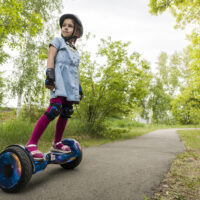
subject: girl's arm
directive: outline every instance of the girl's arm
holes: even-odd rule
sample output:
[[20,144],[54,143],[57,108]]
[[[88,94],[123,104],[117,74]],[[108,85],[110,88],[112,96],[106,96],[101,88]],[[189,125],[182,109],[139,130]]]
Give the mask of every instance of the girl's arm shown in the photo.
[[[45,82],[46,88],[51,89],[49,90],[53,90],[56,87],[55,82],[55,78],[54,63],[57,52],[57,50],[54,46],[50,46],[49,49],[48,53],[47,66],[47,70],[46,72],[47,78]],[[52,83],[53,81],[53,85]]]
[[54,61],[57,53],[57,49],[53,46],[50,46],[48,53],[47,68],[54,68]]

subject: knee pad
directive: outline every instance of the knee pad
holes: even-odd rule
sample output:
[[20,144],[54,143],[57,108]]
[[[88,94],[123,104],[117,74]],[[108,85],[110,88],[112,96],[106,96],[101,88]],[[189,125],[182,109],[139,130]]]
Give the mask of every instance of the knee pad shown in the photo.
[[61,104],[59,103],[51,103],[50,106],[52,106],[49,112],[45,112],[45,114],[50,121],[54,120],[60,113],[61,111]]
[[65,119],[70,118],[71,118],[72,113],[73,115],[74,110],[73,109],[73,105],[71,104],[63,104],[61,111],[60,116]]

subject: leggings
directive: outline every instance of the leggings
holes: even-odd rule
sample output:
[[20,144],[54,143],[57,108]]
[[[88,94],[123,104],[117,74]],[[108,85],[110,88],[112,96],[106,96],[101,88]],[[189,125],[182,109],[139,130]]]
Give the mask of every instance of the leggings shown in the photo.
[[[32,144],[36,144],[37,145],[40,138],[50,122],[50,121],[44,113],[37,122],[35,126],[31,136],[27,144],[28,145]],[[59,115],[56,125],[54,141],[54,144],[61,141],[63,135],[68,119],[65,119],[60,116]],[[66,97],[64,97],[58,96],[58,97],[51,99],[50,100],[50,104],[53,103],[59,103],[63,105],[66,104],[73,104],[73,102],[69,101],[66,100]],[[47,108],[46,112],[49,113],[50,110],[52,106],[51,105]]]

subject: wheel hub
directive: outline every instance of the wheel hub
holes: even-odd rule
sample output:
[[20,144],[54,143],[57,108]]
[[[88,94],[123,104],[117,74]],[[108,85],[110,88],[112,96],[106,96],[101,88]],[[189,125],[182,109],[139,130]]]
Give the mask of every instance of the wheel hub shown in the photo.
[[8,178],[12,177],[14,169],[12,165],[10,164],[6,165],[5,166],[3,172],[4,176],[7,178]]

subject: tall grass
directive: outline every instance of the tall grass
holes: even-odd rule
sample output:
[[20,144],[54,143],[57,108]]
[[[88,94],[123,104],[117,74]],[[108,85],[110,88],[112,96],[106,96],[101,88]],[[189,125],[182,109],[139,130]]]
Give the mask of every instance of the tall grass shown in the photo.
[[[97,145],[116,140],[120,140],[127,139],[142,135],[146,133],[157,129],[164,128],[169,128],[169,126],[147,125],[142,124],[131,120],[126,119],[122,119],[108,118],[105,122],[102,127],[97,127],[94,129],[90,129],[90,125],[85,122],[79,119],[73,118],[69,120],[67,126],[64,133],[63,138],[73,138],[79,141],[83,147],[88,146]],[[32,122],[23,120],[19,118],[17,119],[11,120],[4,122],[0,123],[0,152],[7,146],[13,144],[20,144],[25,145],[29,139],[35,126],[36,122]],[[45,131],[39,141],[39,149],[43,151],[48,151],[51,146],[54,137],[56,122],[57,120],[50,122],[50,123]]]
[[[32,133],[35,126],[36,122],[24,121],[20,119],[14,119],[16,120],[11,120],[4,122],[3,121],[0,125],[0,150],[4,149],[7,146],[13,144],[20,144],[25,145],[28,141]],[[83,122],[82,124],[80,120],[69,120],[67,127],[62,138],[71,137],[78,139],[84,134],[82,133],[87,133],[86,127],[84,127]],[[39,145],[44,147],[41,147],[46,150],[50,147],[54,137],[55,130],[56,124],[56,120],[55,120],[51,122],[50,122],[47,128],[42,135],[42,136],[39,141]]]
[[[67,126],[64,133],[63,138],[73,138],[79,141],[82,146],[88,146],[101,144],[115,140],[118,140],[132,138],[136,136],[141,135],[155,129],[151,127],[149,128],[145,128],[144,125],[130,120],[107,119],[103,125],[100,130],[90,129],[88,124],[78,119],[69,119]],[[16,120],[11,120],[4,122],[0,124],[0,152],[7,146],[13,144],[20,144],[25,145],[29,139],[35,126],[36,122],[32,122],[19,119],[14,119]],[[38,144],[40,149],[44,151],[48,151],[51,146],[54,136],[56,123],[57,120],[50,122],[50,123],[40,139]]]

